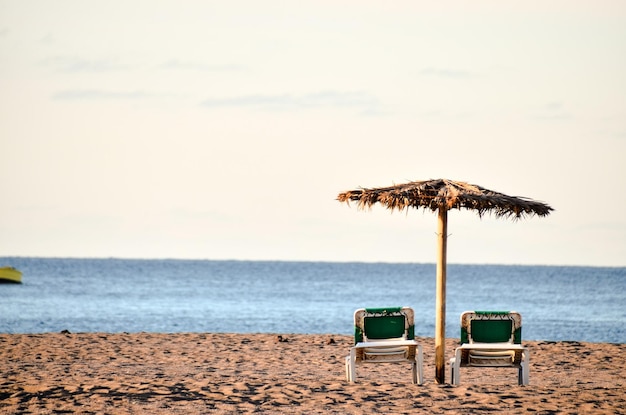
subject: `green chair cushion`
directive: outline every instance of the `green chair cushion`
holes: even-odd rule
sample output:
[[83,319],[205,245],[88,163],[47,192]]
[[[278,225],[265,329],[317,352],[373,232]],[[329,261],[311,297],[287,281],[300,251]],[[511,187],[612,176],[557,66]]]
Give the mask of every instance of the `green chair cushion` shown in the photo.
[[373,318],[366,317],[364,320],[364,331],[368,339],[380,339],[399,338],[403,336],[405,332],[405,317],[402,315],[397,315],[395,316],[389,316],[371,317]]
[[487,343],[507,342],[511,340],[512,328],[513,321],[509,320],[471,320],[471,337],[474,342]]

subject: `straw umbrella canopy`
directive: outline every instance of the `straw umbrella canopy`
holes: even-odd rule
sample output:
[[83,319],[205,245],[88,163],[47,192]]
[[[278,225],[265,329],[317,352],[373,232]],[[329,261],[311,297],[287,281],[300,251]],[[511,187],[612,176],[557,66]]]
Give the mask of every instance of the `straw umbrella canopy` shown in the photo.
[[498,218],[510,218],[514,220],[532,216],[547,216],[554,209],[545,203],[522,197],[510,196],[468,183],[442,179],[437,180],[415,181],[403,184],[380,188],[364,188],[343,192],[338,195],[337,200],[347,203],[356,202],[358,209],[369,209],[377,202],[388,209],[400,211],[411,208],[421,208],[438,212],[438,249],[437,272],[435,340],[436,381],[441,384],[445,382],[445,304],[447,239],[447,211],[451,209],[463,209],[474,210],[481,218],[486,212]]

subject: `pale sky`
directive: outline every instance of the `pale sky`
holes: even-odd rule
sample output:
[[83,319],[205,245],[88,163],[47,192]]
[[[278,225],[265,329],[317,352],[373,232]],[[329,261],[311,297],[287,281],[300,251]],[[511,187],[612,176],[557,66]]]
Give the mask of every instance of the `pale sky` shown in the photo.
[[626,27],[625,1],[444,2],[410,1],[128,1],[0,0],[0,256],[94,257],[413,262],[435,263],[437,215],[431,212],[390,213],[380,206],[364,212],[335,201],[338,192],[355,188],[386,186],[413,180],[444,178],[472,183],[507,194],[541,200],[556,208],[551,216],[514,222],[457,210],[449,212],[448,263],[471,263],[626,266]]

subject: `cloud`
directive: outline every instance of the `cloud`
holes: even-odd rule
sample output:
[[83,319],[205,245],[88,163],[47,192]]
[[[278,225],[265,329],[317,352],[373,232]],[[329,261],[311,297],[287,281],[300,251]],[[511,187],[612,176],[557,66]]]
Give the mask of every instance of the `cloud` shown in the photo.
[[441,78],[454,79],[470,79],[479,77],[479,73],[469,71],[440,68],[429,67],[419,71],[419,74],[423,76],[428,76]]
[[117,61],[112,59],[86,59],[74,57],[62,56],[52,56],[40,61],[40,64],[47,67],[51,67],[56,70],[64,72],[78,73],[81,72],[106,72],[126,70],[130,69],[129,65],[121,64]]
[[211,65],[200,62],[186,61],[181,61],[176,59],[172,59],[159,65],[159,68],[169,70],[183,70],[192,71],[215,72],[240,72],[248,69],[244,65],[230,64]]
[[558,111],[564,108],[564,104],[562,102],[558,102],[557,101],[553,102],[550,102],[545,105],[545,109],[552,111]]
[[558,114],[554,113],[556,114],[538,114],[531,117],[533,119],[540,121],[562,121],[574,119],[572,115],[568,113],[562,113]]
[[568,111],[563,103],[556,101],[552,101],[554,102],[549,102],[542,107],[535,111],[536,112],[529,117],[532,119],[540,121],[559,121],[570,120],[575,117]]
[[612,137],[619,140],[626,140],[626,131],[619,131],[611,134]]
[[471,111],[453,111],[445,109],[437,108],[432,108],[434,109],[425,110],[417,113],[417,115],[423,119],[434,120],[451,120],[458,121],[469,120],[477,114]]
[[142,91],[108,91],[92,89],[78,89],[76,90],[66,90],[57,92],[52,95],[52,99],[57,100],[100,100],[104,99],[109,100],[113,100],[144,99],[164,96],[157,94],[149,93]]
[[279,95],[249,95],[227,98],[213,98],[205,100],[200,105],[213,108],[222,107],[243,107],[267,110],[290,110],[324,108],[332,107],[339,108],[360,108],[364,111],[373,112],[379,105],[379,101],[376,97],[364,92],[348,92],[327,91],[323,92],[300,95],[285,94]]
[[[131,65],[123,63],[116,59],[88,59],[79,57],[67,56],[51,56],[44,59],[39,62],[40,66],[48,67],[61,72],[80,73],[89,73],[121,71],[133,69]],[[204,72],[241,72],[247,70],[247,66],[235,64],[216,64],[212,65],[200,62],[192,61],[183,61],[176,59],[171,59],[156,66],[158,69],[167,70],[201,71]],[[46,38],[51,40],[51,35]]]

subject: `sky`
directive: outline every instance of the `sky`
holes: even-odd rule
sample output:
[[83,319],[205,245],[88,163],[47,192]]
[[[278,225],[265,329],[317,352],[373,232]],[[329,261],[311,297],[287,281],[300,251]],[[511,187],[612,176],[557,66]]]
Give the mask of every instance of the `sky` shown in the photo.
[[391,213],[379,205],[366,212],[336,201],[337,194],[346,190],[441,178],[469,182],[501,193],[544,201],[556,209],[549,217],[510,221],[454,209],[448,216],[448,263],[487,264],[626,266],[626,57],[626,1],[429,2],[423,1],[214,1],[172,0],[94,1],[0,0],[0,256],[89,257],[395,262],[435,263],[437,214],[420,210]]

